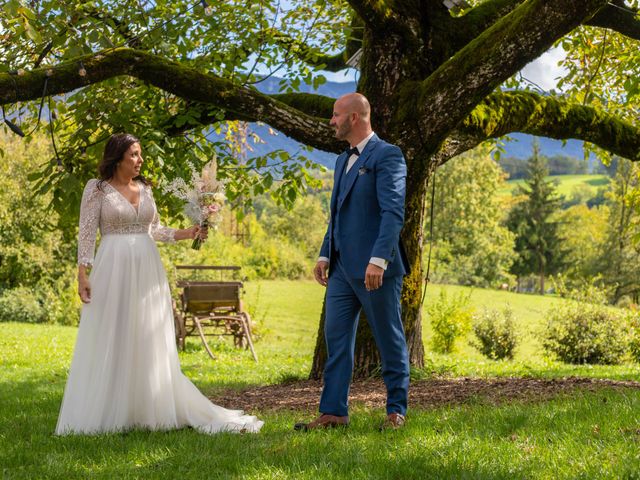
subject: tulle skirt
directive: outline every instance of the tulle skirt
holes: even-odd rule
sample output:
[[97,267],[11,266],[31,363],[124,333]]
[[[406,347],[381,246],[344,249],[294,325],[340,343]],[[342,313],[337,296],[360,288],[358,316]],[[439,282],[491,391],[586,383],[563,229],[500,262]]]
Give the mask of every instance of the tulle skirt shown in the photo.
[[212,403],[181,373],[175,339],[175,331],[170,293],[166,275],[154,240],[147,234],[107,235],[102,238],[90,276],[91,288],[91,302],[83,307],[74,354],[55,434],[112,432],[140,428],[159,430],[173,429],[189,426],[206,433],[214,433],[223,431],[258,432],[264,423],[253,416],[243,415],[243,411],[229,410]]

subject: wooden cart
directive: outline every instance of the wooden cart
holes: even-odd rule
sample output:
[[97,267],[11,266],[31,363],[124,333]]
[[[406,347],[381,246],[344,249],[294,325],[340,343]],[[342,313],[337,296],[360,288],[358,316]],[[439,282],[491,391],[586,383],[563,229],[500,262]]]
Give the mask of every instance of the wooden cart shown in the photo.
[[[174,316],[176,331],[176,340],[179,347],[184,349],[186,336],[198,335],[210,357],[215,360],[206,337],[232,336],[235,347],[250,349],[255,361],[258,361],[253,344],[251,332],[251,320],[248,312],[244,311],[242,301],[240,297],[243,285],[242,281],[209,281],[198,279],[179,279],[176,286],[181,289],[178,304],[174,304]],[[237,266],[229,266],[177,265],[175,270],[189,270],[195,273],[202,273],[202,271],[218,271],[221,275],[225,272],[237,273],[241,268]]]

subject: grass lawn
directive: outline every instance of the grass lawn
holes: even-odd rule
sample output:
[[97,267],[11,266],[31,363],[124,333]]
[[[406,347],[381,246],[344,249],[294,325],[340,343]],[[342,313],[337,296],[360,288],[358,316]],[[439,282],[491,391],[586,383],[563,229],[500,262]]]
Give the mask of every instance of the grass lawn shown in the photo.
[[[597,175],[589,174],[587,175],[559,175],[547,177],[547,180],[553,180],[558,182],[557,190],[559,194],[568,198],[576,188],[584,189],[585,187],[591,190],[595,197],[598,188],[604,187],[609,183],[610,179],[607,175]],[[524,179],[506,181],[505,186],[497,192],[497,196],[508,196],[512,195],[518,185],[524,184]]]
[[[57,437],[53,434],[76,333],[75,327],[3,323],[0,345],[0,469],[3,478],[202,478],[291,479],[518,478],[637,478],[640,471],[640,391],[636,389],[605,389],[590,393],[579,391],[546,401],[517,401],[496,406],[481,397],[465,404],[411,410],[405,430],[382,433],[375,431],[384,409],[356,407],[348,430],[299,434],[290,428],[301,412],[256,412],[267,422],[260,435],[204,435],[188,429],[163,433],[142,431],[87,437]],[[261,361],[256,365],[248,352],[241,352],[220,343],[216,347],[217,360],[211,362],[194,338],[180,358],[185,372],[207,395],[222,389],[274,383],[305,376],[310,366],[323,290],[310,281],[248,283],[245,299],[258,323],[259,339],[255,345]],[[413,372],[415,379],[433,374],[485,376],[505,375],[554,376],[574,375],[639,380],[640,372],[637,365],[590,367],[566,366],[545,358],[535,337],[544,323],[544,312],[558,305],[559,299],[486,290],[472,290],[472,304],[497,308],[508,303],[515,313],[523,344],[513,362],[494,362],[484,359],[463,341],[454,356],[427,354],[427,369]],[[461,287],[429,286],[427,302],[442,288],[454,291]],[[425,338],[428,343],[429,329],[425,323]]]

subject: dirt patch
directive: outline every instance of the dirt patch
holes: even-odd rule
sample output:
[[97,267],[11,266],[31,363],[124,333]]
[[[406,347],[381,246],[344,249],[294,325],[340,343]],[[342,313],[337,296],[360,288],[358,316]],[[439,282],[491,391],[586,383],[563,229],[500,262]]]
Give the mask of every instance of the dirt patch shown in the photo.
[[[499,378],[485,379],[464,377],[452,379],[431,379],[412,382],[410,389],[409,407],[429,408],[452,404],[460,404],[472,401],[480,401],[497,404],[515,400],[540,401],[577,389],[592,391],[604,388],[629,389],[640,389],[640,382],[569,377],[558,379],[513,378]],[[225,407],[250,411],[274,411],[291,410],[317,412],[322,385],[319,381],[300,381],[281,384],[258,387],[237,391],[228,390],[210,399],[216,403]],[[386,393],[382,380],[372,379],[353,382],[350,393],[350,404],[361,405],[372,408],[384,408]]]

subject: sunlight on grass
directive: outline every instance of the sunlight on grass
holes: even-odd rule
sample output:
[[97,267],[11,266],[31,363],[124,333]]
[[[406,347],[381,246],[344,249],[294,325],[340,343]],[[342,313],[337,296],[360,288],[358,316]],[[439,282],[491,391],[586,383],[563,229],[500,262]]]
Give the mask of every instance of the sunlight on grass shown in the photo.
[[[610,177],[606,175],[600,175],[589,174],[585,175],[560,175],[550,176],[545,179],[558,182],[557,190],[559,194],[569,198],[576,188],[589,189],[595,197],[598,188],[606,187],[610,181]],[[507,181],[501,189],[496,194],[501,197],[512,196],[518,185],[524,185],[524,179]]]

